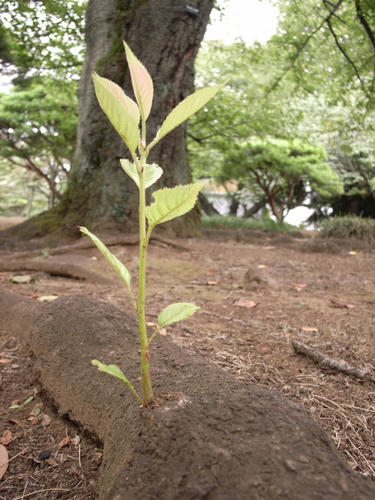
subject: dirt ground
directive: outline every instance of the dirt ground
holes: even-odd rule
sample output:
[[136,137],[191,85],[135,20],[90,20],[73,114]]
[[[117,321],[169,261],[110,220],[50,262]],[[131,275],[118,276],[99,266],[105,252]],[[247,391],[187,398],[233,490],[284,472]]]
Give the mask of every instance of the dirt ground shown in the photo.
[[[194,317],[163,332],[178,344],[203,355],[212,362],[241,380],[277,389],[303,406],[328,433],[342,456],[353,469],[375,480],[375,385],[372,381],[350,376],[332,369],[322,368],[310,359],[293,351],[292,341],[297,340],[336,360],[365,369],[374,377],[375,341],[374,316],[375,292],[374,251],[354,241],[322,241],[305,234],[282,235],[248,231],[207,230],[202,238],[177,240],[171,245],[161,240],[151,242],[148,260],[148,320],[153,323],[162,308],[173,301],[195,302],[200,308]],[[33,372],[28,352],[13,339],[11,332],[2,331],[0,347],[1,387],[0,404],[0,442],[7,448],[11,462],[0,484],[0,500],[13,500],[24,498],[95,498],[101,454],[100,446],[81,434],[79,430],[59,417],[44,394]],[[57,255],[45,248],[31,259],[52,264],[74,264],[94,272],[104,278],[113,278],[113,282],[71,279],[41,271],[22,271],[22,258],[17,271],[0,272],[0,287],[37,300],[46,296],[59,296],[82,293],[110,302],[132,313],[125,291],[96,249],[71,247],[67,252]],[[136,245],[119,244],[110,248],[126,265],[135,279],[138,258]],[[30,275],[29,283],[13,283],[12,276]],[[1,261],[15,261],[15,252],[1,254]],[[8,409],[13,403],[21,404],[32,396],[33,400],[22,408]]]

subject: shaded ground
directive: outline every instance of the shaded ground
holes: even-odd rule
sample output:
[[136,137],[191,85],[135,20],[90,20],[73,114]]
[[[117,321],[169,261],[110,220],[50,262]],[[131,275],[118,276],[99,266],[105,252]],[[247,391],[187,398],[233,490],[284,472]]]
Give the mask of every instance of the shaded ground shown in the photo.
[[[375,336],[373,311],[375,300],[373,253],[352,243],[333,242],[323,243],[295,236],[273,236],[255,232],[247,233],[211,231],[205,238],[177,241],[186,251],[156,242],[151,245],[149,256],[149,321],[154,321],[161,308],[173,301],[193,301],[202,308],[194,317],[182,324],[168,328],[166,333],[177,343],[202,354],[209,360],[241,379],[277,389],[304,406],[330,435],[342,455],[354,469],[375,479],[375,440],[374,435],[375,413],[375,384],[335,372],[321,369],[310,360],[294,353],[290,341],[297,339],[336,359],[367,368],[374,375]],[[1,332],[2,386],[1,398],[0,431],[11,430],[15,438],[7,446],[10,456],[23,452],[9,464],[8,472],[0,484],[0,499],[13,499],[40,489],[58,488],[72,490],[66,493],[50,491],[38,494],[40,498],[88,498],[95,498],[95,477],[91,477],[97,468],[100,454],[94,443],[76,445],[70,442],[65,449],[70,458],[59,462],[59,454],[64,454],[64,448],[57,447],[67,432],[73,439],[79,430],[65,428],[67,424],[54,416],[40,394],[22,410],[6,410],[14,400],[23,401],[32,394],[37,386],[31,373],[26,354],[12,343],[11,332]],[[0,276],[0,286],[19,294],[36,299],[46,295],[65,295],[83,293],[111,302],[132,313],[123,290],[118,283],[95,283],[53,276],[45,272],[2,272]],[[105,277],[113,275],[95,249],[75,249],[68,253],[51,257],[46,250],[38,257],[44,261],[72,263],[83,266]],[[111,247],[115,254],[125,262],[134,276],[137,265],[137,248],[131,245]],[[53,424],[43,427],[41,420],[27,421],[30,411],[43,400],[43,412],[51,416]],[[40,451],[52,448],[57,465],[38,459]],[[9,280],[16,274],[27,274],[34,280],[27,284],[14,284]],[[81,452],[81,467],[78,462],[79,448]],[[35,458],[41,463],[34,465]]]

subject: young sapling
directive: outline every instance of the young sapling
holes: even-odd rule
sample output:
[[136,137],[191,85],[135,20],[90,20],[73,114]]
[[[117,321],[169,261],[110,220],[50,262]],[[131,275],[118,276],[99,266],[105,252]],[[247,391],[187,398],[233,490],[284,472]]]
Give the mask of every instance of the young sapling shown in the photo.
[[163,174],[162,168],[154,163],[148,165],[147,158],[152,148],[165,136],[204,106],[219,90],[222,85],[203,88],[184,99],[167,115],[154,139],[147,145],[146,140],[146,123],[151,109],[153,98],[153,82],[147,70],[132,52],[128,45],[124,42],[125,52],[136,102],[127,96],[117,84],[94,73],[93,78],[96,95],[100,106],[128,148],[132,160],[120,159],[121,168],[137,185],[139,193],[139,245],[138,296],[134,295],[131,284],[131,276],[125,265],[93,234],[86,227],[79,227],[80,231],[91,239],[122,280],[129,294],[132,305],[137,315],[139,335],[142,396],[136,391],[133,385],[126,377],[120,368],[113,364],[107,365],[97,360],[92,360],[92,364],[102,371],[123,381],[141,404],[146,405],[152,400],[153,395],[150,372],[150,344],[163,327],[186,319],[194,314],[198,307],[191,303],[180,302],[168,305],[160,312],[154,332],[149,337],[147,331],[145,305],[146,297],[146,256],[152,230],[158,225],[183,215],[192,209],[203,186],[202,182],[160,189],[152,193],[154,201],[146,207],[146,190],[156,182]]

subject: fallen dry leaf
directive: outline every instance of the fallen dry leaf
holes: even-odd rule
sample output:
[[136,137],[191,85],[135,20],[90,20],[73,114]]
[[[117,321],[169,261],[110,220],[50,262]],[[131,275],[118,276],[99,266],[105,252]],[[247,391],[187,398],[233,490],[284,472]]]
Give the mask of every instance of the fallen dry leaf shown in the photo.
[[10,280],[12,283],[19,284],[27,284],[31,282],[32,280],[32,276],[30,275],[15,275],[17,276],[12,276]]
[[265,345],[264,345],[259,348],[259,350],[264,354],[268,354],[272,352],[272,350],[269,346]]
[[23,426],[23,425],[19,419],[11,418],[13,419],[8,419],[9,422],[14,424],[22,428]]
[[307,284],[301,283],[290,283],[290,286],[294,288],[295,290],[300,291],[307,287]]
[[46,459],[46,462],[53,467],[59,466],[58,465],[58,464],[56,460],[52,457],[48,457],[50,458]]
[[3,365],[11,363],[12,360],[9,358],[0,358],[0,365]]
[[303,328],[302,326],[302,331],[307,332],[309,332],[313,333],[318,332],[318,329],[314,327],[312,327],[304,326]]
[[167,335],[167,333],[168,333],[166,329],[161,329],[159,332],[159,334],[163,335]]
[[159,327],[158,326],[157,323],[152,322],[148,322],[146,323],[148,327],[155,328]]
[[241,299],[235,302],[234,301],[234,305],[239,307],[252,308],[256,307],[257,303],[251,300],[250,300]]
[[76,435],[75,437],[71,439],[71,441],[74,446],[78,446],[79,445],[81,440],[79,435]]
[[258,265],[258,267],[257,265],[258,269],[263,269],[267,267],[266,265]]
[[47,295],[45,296],[41,296],[36,299],[42,302],[48,303],[53,301],[57,299],[59,297],[55,295]]
[[8,460],[9,460],[8,456],[8,452],[6,448],[1,443],[0,446],[0,480],[1,480],[5,473],[8,467]]
[[337,301],[333,299],[331,299],[331,302],[334,307],[342,308],[353,309],[355,308],[355,305],[348,303],[340,302],[342,301]]
[[31,425],[37,425],[35,424],[39,423],[39,418],[36,416],[31,416],[27,419]]
[[12,442],[13,440],[13,436],[11,431],[7,429],[5,430],[4,430],[1,437],[0,438],[0,444],[6,446]]
[[70,444],[71,440],[70,436],[66,436],[63,440],[62,439],[58,445],[58,448],[61,449],[61,448]]
[[218,285],[218,282],[216,281],[207,281],[207,286],[214,286]]
[[48,426],[51,422],[52,420],[50,416],[44,413],[41,417],[41,425],[44,427]]

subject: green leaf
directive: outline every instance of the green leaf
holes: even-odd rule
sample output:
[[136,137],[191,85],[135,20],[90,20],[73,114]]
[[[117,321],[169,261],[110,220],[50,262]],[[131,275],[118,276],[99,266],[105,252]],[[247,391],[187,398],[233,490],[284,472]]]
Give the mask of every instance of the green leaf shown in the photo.
[[125,94],[119,86],[113,82],[94,73],[93,78],[96,95],[100,106],[131,152],[135,151],[139,142],[139,122],[140,116],[137,104]]
[[101,371],[113,376],[123,381],[141,403],[142,403],[142,400],[134,388],[134,387],[130,381],[126,378],[121,369],[117,366],[113,364],[107,365],[97,360],[92,360],[91,363],[95,366]]
[[125,52],[131,75],[132,84],[134,92],[139,108],[141,116],[145,122],[148,117],[151,109],[153,97],[153,82],[148,72],[142,63],[137,58],[126,43],[124,41]]
[[22,403],[20,404],[15,404],[10,406],[9,409],[15,409],[22,408],[31,402],[34,398],[34,396],[32,396],[28,398]]
[[[157,165],[158,164],[152,164],[145,164],[144,174],[145,190],[152,185],[162,176],[163,172],[162,168]],[[134,181],[139,188],[139,175],[135,164],[126,159],[121,159],[120,162],[123,169]]]
[[164,308],[161,312],[158,317],[158,327],[162,328],[166,326],[183,320],[193,315],[199,308],[199,307],[192,303],[186,303],[183,302],[171,304]]
[[208,101],[214,97],[224,84],[213,86],[200,89],[186,98],[181,102],[169,113],[151,144],[150,144],[149,148],[153,147],[158,142],[167,134],[186,120],[204,106]]
[[131,277],[129,272],[125,266],[117,257],[113,255],[107,247],[102,243],[100,239],[90,232],[87,228],[83,227],[79,227],[79,230],[84,234],[90,237],[90,238],[115,271],[125,284],[129,291],[132,296],[132,294],[130,286],[131,282]]
[[196,202],[199,191],[203,188],[204,184],[205,183],[200,182],[192,184],[170,188],[165,188],[154,192],[153,196],[156,201],[146,208],[146,216],[151,227],[153,227],[158,224],[171,220],[186,213],[192,209]]

